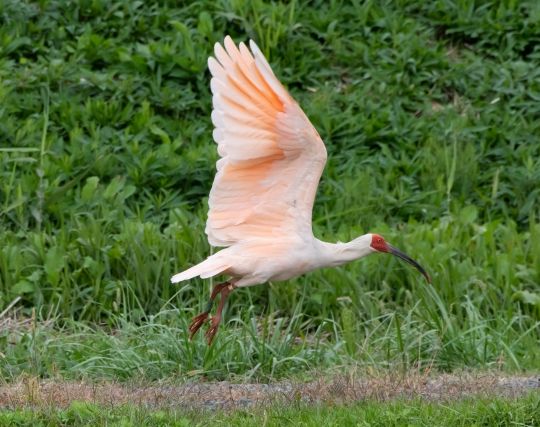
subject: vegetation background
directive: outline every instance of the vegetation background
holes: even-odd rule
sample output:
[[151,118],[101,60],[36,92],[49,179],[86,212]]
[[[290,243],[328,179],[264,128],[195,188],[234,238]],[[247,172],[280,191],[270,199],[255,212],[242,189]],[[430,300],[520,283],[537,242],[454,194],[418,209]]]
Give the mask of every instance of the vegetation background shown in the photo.
[[[452,370],[460,368],[493,368],[511,371],[540,370],[540,1],[409,0],[272,2],[231,0],[170,1],[96,0],[35,1],[0,0],[0,373],[5,380],[25,374],[52,377],[126,380],[198,376],[214,379],[269,379],[302,375],[305,371],[344,367]],[[329,159],[317,196],[314,217],[315,236],[331,241],[347,240],[365,232],[377,232],[421,262],[434,278],[430,287],[416,271],[387,257],[377,256],[337,269],[318,271],[294,280],[234,292],[224,322],[213,346],[207,347],[202,337],[188,342],[186,327],[206,301],[211,283],[197,280],[172,286],[169,277],[211,253],[204,231],[208,192],[212,183],[217,155],[211,135],[208,57],[227,33],[238,42],[253,38],[265,52],[277,75],[304,109],[327,144]]]

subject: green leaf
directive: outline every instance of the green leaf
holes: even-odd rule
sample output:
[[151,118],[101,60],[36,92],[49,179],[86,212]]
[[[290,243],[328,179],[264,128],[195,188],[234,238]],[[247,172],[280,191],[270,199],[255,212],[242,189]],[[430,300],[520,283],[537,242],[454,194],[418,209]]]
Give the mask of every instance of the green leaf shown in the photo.
[[124,186],[125,182],[125,178],[123,177],[117,176],[111,181],[103,193],[103,197],[108,200],[112,199],[119,191],[121,191]]
[[16,295],[19,295],[26,294],[34,292],[35,288],[35,285],[31,282],[27,280],[23,279],[15,284],[11,289],[11,292]]
[[118,198],[120,201],[124,201],[136,192],[136,187],[132,185],[127,185],[119,195]]
[[459,215],[460,221],[464,224],[472,224],[476,220],[478,215],[478,211],[476,207],[474,206],[467,206],[460,211]]
[[82,200],[86,201],[90,201],[93,197],[96,190],[99,182],[99,178],[95,176],[92,176],[87,179],[85,184],[82,190],[81,195]]
[[164,144],[170,144],[170,139],[167,133],[155,125],[150,126],[150,132],[155,135],[159,137]]
[[209,13],[205,11],[204,11],[199,14],[199,20],[197,28],[199,33],[209,38],[210,38],[213,32],[213,23],[211,17]]
[[64,252],[60,247],[54,246],[47,251],[45,259],[44,268],[48,280],[53,286],[57,285],[59,281],[59,277],[60,273],[64,267],[65,263],[64,258]]

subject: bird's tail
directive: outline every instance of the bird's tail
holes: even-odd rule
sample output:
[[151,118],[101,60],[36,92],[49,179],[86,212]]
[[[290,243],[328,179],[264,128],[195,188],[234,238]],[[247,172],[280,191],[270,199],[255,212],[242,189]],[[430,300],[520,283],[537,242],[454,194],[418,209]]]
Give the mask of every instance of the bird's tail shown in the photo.
[[199,276],[202,278],[208,278],[216,275],[226,270],[231,267],[220,257],[216,257],[217,253],[216,255],[211,256],[204,261],[186,270],[175,275],[171,279],[171,283],[176,283],[193,278]]

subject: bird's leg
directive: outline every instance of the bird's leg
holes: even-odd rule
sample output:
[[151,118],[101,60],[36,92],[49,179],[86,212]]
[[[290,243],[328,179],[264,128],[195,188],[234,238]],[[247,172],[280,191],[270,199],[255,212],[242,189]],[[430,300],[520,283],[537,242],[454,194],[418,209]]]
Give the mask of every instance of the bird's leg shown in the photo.
[[230,293],[234,290],[236,286],[231,283],[225,287],[221,289],[221,295],[219,304],[216,313],[216,315],[211,318],[211,322],[210,326],[205,335],[209,346],[212,342],[214,337],[217,332],[222,316],[222,311]]
[[195,334],[200,328],[208,319],[208,316],[212,307],[214,300],[219,292],[220,292],[227,286],[231,284],[229,282],[225,282],[216,285],[213,289],[205,310],[201,313],[193,318],[189,328],[190,335],[189,338],[191,340]]

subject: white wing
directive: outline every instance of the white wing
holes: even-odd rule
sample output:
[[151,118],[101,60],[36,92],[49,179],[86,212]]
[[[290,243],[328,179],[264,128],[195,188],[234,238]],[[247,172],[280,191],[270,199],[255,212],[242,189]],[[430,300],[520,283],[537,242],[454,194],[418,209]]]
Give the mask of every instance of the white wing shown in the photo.
[[218,146],[218,152],[221,157],[217,164],[217,173],[209,196],[209,211],[206,230],[210,244],[217,246],[229,246],[240,241],[259,238],[311,234],[311,216],[318,183],[326,161],[326,149],[319,135],[301,109],[277,79],[263,55],[254,42],[250,41],[251,53],[243,43],[237,47],[228,35],[224,41],[225,50],[218,42],[215,46],[215,58],[210,57],[208,63],[212,76],[214,138]]

